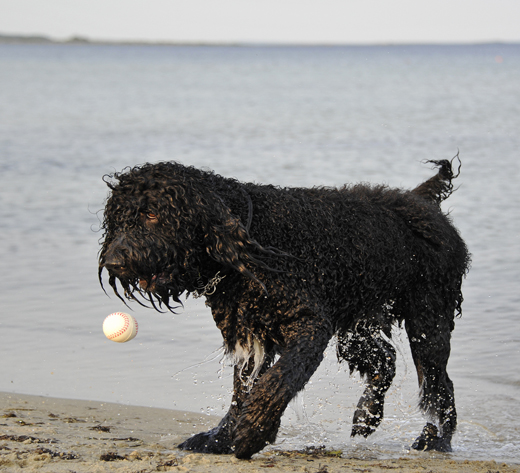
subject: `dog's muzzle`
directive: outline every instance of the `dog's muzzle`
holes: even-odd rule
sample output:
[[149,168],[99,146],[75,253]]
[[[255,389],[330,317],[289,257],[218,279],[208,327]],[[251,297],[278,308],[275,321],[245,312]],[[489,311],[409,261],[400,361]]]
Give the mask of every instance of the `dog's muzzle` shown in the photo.
[[120,237],[111,243],[102,257],[100,263],[100,269],[104,267],[112,275],[119,278],[127,276],[127,267],[128,265],[127,256],[130,250],[124,243],[122,237]]

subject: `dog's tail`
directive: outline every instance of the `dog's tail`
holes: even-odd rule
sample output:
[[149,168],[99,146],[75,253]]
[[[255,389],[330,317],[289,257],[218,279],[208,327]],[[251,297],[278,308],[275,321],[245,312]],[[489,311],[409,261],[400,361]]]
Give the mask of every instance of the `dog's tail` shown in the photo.
[[[429,201],[439,204],[450,196],[454,190],[452,180],[458,177],[460,173],[461,163],[458,152],[457,154],[451,161],[445,160],[428,160],[427,163],[433,163],[438,169],[438,173],[412,190],[412,193],[417,195]],[[455,159],[457,159],[459,164],[457,170],[457,174],[454,174],[452,164]]]

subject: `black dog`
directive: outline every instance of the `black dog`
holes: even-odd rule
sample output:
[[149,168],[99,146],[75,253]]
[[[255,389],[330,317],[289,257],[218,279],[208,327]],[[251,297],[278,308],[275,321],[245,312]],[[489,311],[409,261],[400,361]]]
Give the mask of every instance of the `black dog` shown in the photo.
[[389,342],[392,324],[405,324],[421,388],[420,407],[438,423],[438,428],[429,422],[412,447],[418,449],[450,451],[456,421],[453,385],[446,371],[455,316],[461,313],[461,282],[469,267],[469,255],[462,239],[438,204],[451,194],[453,174],[450,161],[434,161],[440,172],[412,191],[390,189],[384,186],[355,185],[338,188],[288,188],[244,183],[176,163],[146,164],[105,178],[112,193],[107,200],[103,224],[104,240],[99,259],[99,278],[104,268],[108,271],[110,284],[118,295],[116,278],[130,300],[142,295],[156,308],[177,301],[183,292],[204,296],[224,339],[225,349],[235,360],[232,407],[216,428],[186,440],[179,448],[200,452],[233,453],[239,458],[248,458],[275,440],[282,415],[292,397],[302,390],[322,360],[323,353],[331,337],[337,336],[337,357],[365,377],[367,385],[354,414],[352,435],[369,436],[382,421],[384,398],[395,374],[395,350]]

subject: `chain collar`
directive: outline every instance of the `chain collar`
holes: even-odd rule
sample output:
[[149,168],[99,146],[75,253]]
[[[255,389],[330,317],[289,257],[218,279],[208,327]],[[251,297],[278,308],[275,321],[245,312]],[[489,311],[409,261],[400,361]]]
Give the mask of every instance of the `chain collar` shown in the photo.
[[198,298],[214,294],[217,286],[226,276],[220,276],[220,272],[217,272],[215,276],[201,289],[197,289],[192,292],[193,298]]

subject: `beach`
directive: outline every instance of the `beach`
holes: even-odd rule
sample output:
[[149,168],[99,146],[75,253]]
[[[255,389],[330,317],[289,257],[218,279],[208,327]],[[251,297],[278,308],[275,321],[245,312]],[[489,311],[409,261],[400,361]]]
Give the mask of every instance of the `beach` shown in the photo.
[[111,403],[62,399],[0,392],[0,471],[49,472],[59,473],[102,472],[107,471],[137,473],[160,471],[197,472],[223,472],[232,471],[248,473],[268,471],[322,473],[349,472],[386,472],[393,470],[407,473],[416,472],[432,472],[511,473],[520,471],[520,466],[492,461],[455,461],[447,454],[413,452],[399,459],[349,458],[346,452],[328,450],[322,445],[308,445],[304,450],[292,451],[278,450],[275,445],[256,455],[250,460],[239,460],[230,455],[196,454],[179,450],[175,447],[184,439],[193,434],[213,427],[218,421],[217,417],[167,409],[130,406]]

